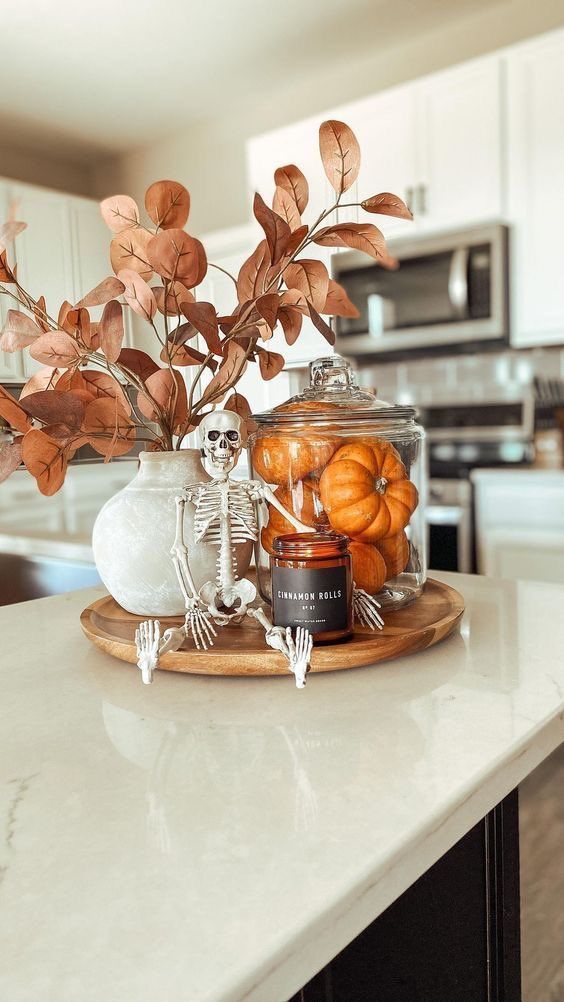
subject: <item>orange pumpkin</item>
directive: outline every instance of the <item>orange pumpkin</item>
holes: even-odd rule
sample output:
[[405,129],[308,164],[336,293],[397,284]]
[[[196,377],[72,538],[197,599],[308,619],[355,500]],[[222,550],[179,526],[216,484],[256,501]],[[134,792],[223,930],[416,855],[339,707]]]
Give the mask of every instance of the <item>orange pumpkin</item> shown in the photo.
[[258,438],[252,448],[252,468],[265,482],[273,484],[283,484],[294,483],[303,479],[314,471],[324,467],[340,444],[340,440],[326,436],[319,432],[312,431],[301,436],[288,433],[278,433]]
[[376,542],[375,545],[385,561],[387,571],[386,575],[386,579],[390,579],[401,573],[405,568],[409,560],[410,550],[409,542],[405,532],[402,531],[396,535],[387,537]]
[[418,494],[416,488],[407,478],[406,470],[396,449],[386,440],[373,439],[366,442],[351,442],[341,447],[335,452],[320,479],[320,494],[323,506],[333,528],[353,538],[366,542],[374,542],[385,537],[398,534],[407,524],[418,503]]
[[357,587],[362,589],[371,595],[375,594],[382,588],[387,576],[385,560],[377,548],[372,544],[355,541],[350,541],[349,548],[352,559],[352,565],[353,579]]

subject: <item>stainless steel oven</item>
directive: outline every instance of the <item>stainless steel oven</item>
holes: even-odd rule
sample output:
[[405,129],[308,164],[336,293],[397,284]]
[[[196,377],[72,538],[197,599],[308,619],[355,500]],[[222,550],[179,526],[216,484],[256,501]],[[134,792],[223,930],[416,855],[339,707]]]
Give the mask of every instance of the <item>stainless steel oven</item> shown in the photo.
[[486,401],[456,401],[432,405],[421,409],[421,418],[426,430],[430,478],[425,514],[428,532],[429,565],[431,569],[471,573],[476,571],[476,549],[473,493],[470,475],[472,470],[482,467],[504,468],[526,466],[532,462],[535,413],[535,401],[530,389],[525,388],[515,396],[509,391],[503,396]]
[[505,226],[497,224],[433,236],[422,236],[390,242],[390,252],[399,264],[397,270],[387,270],[356,252],[345,252],[333,256],[333,273],[359,311],[359,318],[337,318],[337,351],[350,356],[396,356],[468,349],[474,344],[486,342],[503,343],[508,338],[508,232]]

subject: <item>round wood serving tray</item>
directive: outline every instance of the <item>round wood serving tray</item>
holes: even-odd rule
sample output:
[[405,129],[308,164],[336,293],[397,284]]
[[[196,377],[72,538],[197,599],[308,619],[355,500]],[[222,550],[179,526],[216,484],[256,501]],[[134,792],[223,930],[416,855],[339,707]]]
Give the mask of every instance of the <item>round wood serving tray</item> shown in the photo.
[[[441,641],[456,628],[464,612],[464,599],[455,589],[429,578],[421,597],[403,609],[385,614],[385,625],[382,631],[375,632],[359,626],[352,638],[339,644],[314,646],[310,671],[319,672],[364,666],[423,650]],[[161,669],[185,673],[253,676],[286,675],[288,671],[287,662],[281,654],[266,646],[263,629],[253,620],[247,619],[241,625],[219,628],[214,646],[206,651],[197,651],[190,641],[179,652],[170,652],[159,659]],[[127,613],[109,595],[86,607],[81,616],[81,625],[86,636],[102,650],[126,662],[137,663],[134,639],[135,629],[143,618]],[[163,618],[161,622],[161,633],[169,627],[182,624],[182,618]]]

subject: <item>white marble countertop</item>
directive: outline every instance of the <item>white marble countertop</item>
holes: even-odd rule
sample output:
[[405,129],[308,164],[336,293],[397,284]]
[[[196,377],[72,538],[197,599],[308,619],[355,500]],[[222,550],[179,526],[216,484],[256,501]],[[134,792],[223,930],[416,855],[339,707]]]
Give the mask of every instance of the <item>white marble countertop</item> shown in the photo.
[[564,587],[440,574],[463,593],[468,604],[461,632],[426,652],[370,668],[314,676],[304,691],[295,690],[292,679],[216,679],[159,673],[153,687],[143,687],[135,669],[98,652],[81,636],[79,611],[102,591],[95,589],[0,609],[2,708],[2,802],[4,838],[0,854],[0,997],[15,1002],[188,1002],[286,999],[364,928],[564,739]]

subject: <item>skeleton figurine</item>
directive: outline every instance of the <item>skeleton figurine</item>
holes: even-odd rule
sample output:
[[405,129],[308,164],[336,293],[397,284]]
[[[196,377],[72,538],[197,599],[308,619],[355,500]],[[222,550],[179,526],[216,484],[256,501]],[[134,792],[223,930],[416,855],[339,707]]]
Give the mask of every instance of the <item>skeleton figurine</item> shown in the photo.
[[[299,688],[303,687],[310,660],[313,640],[308,630],[298,627],[294,639],[291,629],[273,626],[263,607],[249,608],[256,597],[256,588],[248,579],[238,577],[235,544],[252,541],[258,551],[259,527],[259,505],[267,501],[277,509],[298,532],[310,532],[312,528],[300,522],[293,513],[286,510],[269,487],[259,481],[234,481],[228,476],[235,466],[243,447],[242,420],[236,413],[219,410],[206,415],[199,428],[202,452],[207,461],[212,480],[188,485],[176,500],[176,534],[171,554],[186,607],[185,621],[183,627],[166,630],[160,641],[160,623],[149,621],[142,623],[136,633],[138,661],[144,682],[150,683],[160,655],[180,648],[190,634],[198,650],[213,645],[217,626],[241,622],[246,615],[258,621],[265,631],[266,643],[286,656]],[[197,590],[190,569],[184,535],[184,513],[187,502],[194,506],[194,544],[204,542],[218,547],[217,576]],[[370,628],[380,628],[383,624],[378,612],[379,605],[374,598],[355,588],[354,607],[356,618]]]

